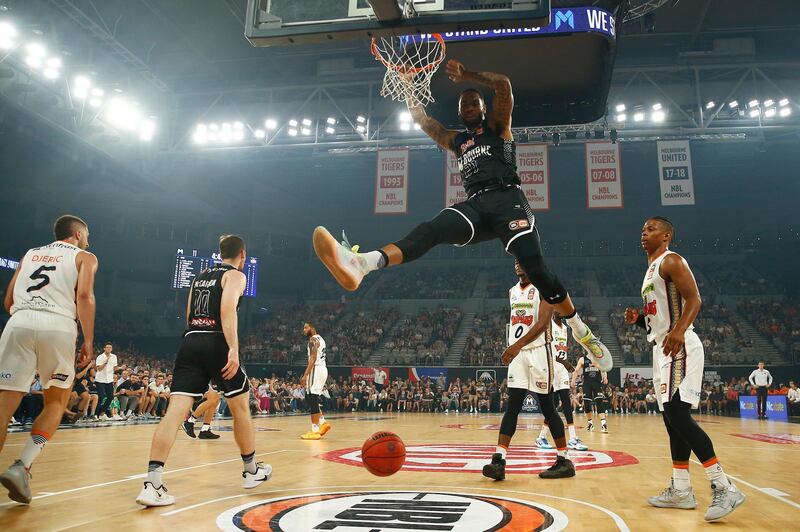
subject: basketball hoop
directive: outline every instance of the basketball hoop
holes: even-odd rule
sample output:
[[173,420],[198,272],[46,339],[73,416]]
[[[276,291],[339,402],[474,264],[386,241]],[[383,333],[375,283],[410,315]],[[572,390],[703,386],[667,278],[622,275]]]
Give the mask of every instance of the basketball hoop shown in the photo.
[[371,51],[376,60],[380,61],[387,69],[380,94],[384,97],[406,102],[409,107],[426,106],[434,101],[430,88],[432,77],[444,59],[446,46],[441,34],[429,34],[383,37],[372,37]]

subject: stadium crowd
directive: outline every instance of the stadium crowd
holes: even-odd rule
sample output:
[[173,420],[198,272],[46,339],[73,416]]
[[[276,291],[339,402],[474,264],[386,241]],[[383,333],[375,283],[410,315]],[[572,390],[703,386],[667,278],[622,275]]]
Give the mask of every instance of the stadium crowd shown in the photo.
[[441,306],[433,311],[422,310],[415,315],[404,318],[392,329],[389,341],[383,346],[389,354],[384,360],[389,364],[428,365],[441,365],[458,328],[462,314],[460,309],[449,308]]

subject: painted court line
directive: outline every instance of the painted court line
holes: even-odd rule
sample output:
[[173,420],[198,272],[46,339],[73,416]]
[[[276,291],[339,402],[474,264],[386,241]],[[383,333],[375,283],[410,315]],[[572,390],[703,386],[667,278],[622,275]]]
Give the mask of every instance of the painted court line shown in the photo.
[[[147,476],[146,474],[137,474],[120,479],[107,482],[78,487],[56,492],[42,492],[38,495],[34,496],[33,500],[62,495],[106,486],[143,478]],[[164,475],[205,467],[242,460],[240,458],[233,459],[216,462],[202,464],[188,467],[165,471]],[[256,454],[256,456],[263,456],[285,452],[286,449]],[[17,505],[18,503],[13,501],[0,504],[2,506]]]
[[[739,477],[726,473],[728,477],[732,478],[738,482],[748,486],[753,489],[772,497],[798,509],[800,509],[800,504],[783,497],[776,494],[776,492],[783,493],[773,488],[762,488],[746,481]],[[694,459],[690,459],[690,461],[699,465],[702,467],[702,464]]]
[[[629,528],[623,519],[617,514],[612,511],[600,506],[580,500],[540,493],[514,490],[506,490],[490,488],[472,487],[463,487],[459,489],[467,490],[488,491],[492,493],[511,493],[559,500],[584,505],[607,514],[614,522],[621,532],[630,532]],[[378,489],[393,491],[402,488],[411,488],[416,491],[441,490],[446,493],[458,493],[455,486],[425,486],[425,490],[419,490],[419,486],[409,485],[372,485],[330,486],[295,488],[272,490],[264,492],[258,492],[259,495],[266,495],[272,493],[299,491],[340,489],[366,489],[366,491],[374,491]],[[246,496],[252,496],[252,494],[240,494],[206,501],[183,508],[160,514],[163,518],[198,508],[209,504]]]

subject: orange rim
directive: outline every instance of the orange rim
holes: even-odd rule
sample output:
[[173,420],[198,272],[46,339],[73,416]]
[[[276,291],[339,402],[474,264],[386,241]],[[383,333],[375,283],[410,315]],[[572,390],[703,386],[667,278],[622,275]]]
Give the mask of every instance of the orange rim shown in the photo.
[[437,40],[441,46],[441,50],[438,57],[433,61],[427,65],[419,67],[410,66],[405,64],[394,64],[384,58],[381,52],[378,48],[376,37],[372,37],[371,51],[376,60],[380,61],[387,69],[391,69],[403,73],[418,73],[433,69],[441,63],[445,57],[445,52],[446,46],[441,34],[435,33],[430,35]]

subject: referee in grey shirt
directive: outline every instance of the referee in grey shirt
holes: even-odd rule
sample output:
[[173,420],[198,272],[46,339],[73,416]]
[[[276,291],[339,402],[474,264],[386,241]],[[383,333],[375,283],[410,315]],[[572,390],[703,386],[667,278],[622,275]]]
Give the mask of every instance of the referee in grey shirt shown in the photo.
[[769,371],[764,368],[765,364],[763,360],[758,363],[758,369],[754,370],[749,377],[750,385],[756,388],[757,392],[757,410],[759,419],[767,419],[766,412],[766,404],[769,386],[771,385],[773,380]]

